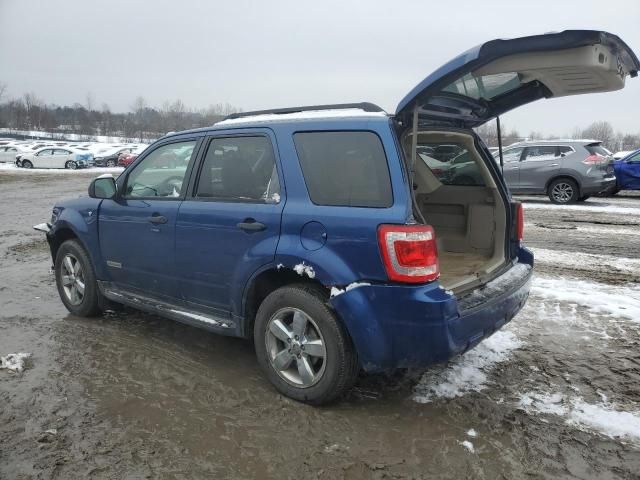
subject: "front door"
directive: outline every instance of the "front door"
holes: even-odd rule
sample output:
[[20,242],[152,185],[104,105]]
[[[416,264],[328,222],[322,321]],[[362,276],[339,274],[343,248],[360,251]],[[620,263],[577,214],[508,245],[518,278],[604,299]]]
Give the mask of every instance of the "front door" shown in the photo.
[[259,131],[255,133],[211,138],[208,143],[200,170],[190,196],[180,205],[176,229],[176,258],[183,298],[189,302],[207,307],[226,315],[233,310],[232,306],[233,298],[241,297],[247,281],[260,267],[273,261],[279,237],[281,216],[284,202],[273,143],[268,132]]
[[[99,213],[99,232],[101,253],[111,280],[119,286],[135,288],[143,292],[170,299],[180,297],[176,280],[175,247],[175,231],[176,219],[193,161],[197,138],[160,145],[147,153],[122,181],[117,199],[102,201]],[[169,168],[170,160],[176,157],[177,152],[184,153],[185,149],[190,152],[189,161]]]
[[519,190],[523,192],[541,193],[545,191],[548,181],[554,177],[560,168],[561,157],[559,151],[558,146],[552,145],[539,145],[535,146],[527,147],[520,163],[519,178]]
[[637,152],[632,156],[624,160],[619,162],[615,165],[616,175],[618,178],[618,185],[623,189],[631,189],[640,190],[640,152]]

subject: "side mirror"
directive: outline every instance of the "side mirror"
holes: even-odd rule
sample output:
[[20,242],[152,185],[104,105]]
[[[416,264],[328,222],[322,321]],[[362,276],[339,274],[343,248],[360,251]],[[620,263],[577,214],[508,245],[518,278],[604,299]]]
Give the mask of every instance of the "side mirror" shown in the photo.
[[115,179],[111,176],[103,176],[95,179],[90,183],[88,191],[89,197],[93,198],[104,199],[110,199],[114,198],[117,190]]

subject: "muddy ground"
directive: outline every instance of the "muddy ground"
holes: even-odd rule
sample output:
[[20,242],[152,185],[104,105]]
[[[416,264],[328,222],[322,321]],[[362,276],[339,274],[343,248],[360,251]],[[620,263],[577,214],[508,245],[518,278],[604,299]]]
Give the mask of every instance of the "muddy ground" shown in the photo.
[[251,344],[242,340],[222,337],[153,316],[129,312],[95,320],[69,316],[57,296],[44,238],[30,227],[48,219],[55,200],[84,193],[93,173],[53,174],[0,173],[0,356],[19,351],[34,354],[22,375],[0,370],[0,479],[68,478],[381,478],[594,478],[615,479],[640,478],[640,363],[640,248],[640,196],[630,193],[611,199],[592,199],[574,208],[551,206],[546,198],[526,197],[526,243],[539,253],[534,288],[528,305],[503,332],[451,364],[389,377],[364,375],[347,398],[331,407],[313,408],[292,401],[276,393],[258,369]]

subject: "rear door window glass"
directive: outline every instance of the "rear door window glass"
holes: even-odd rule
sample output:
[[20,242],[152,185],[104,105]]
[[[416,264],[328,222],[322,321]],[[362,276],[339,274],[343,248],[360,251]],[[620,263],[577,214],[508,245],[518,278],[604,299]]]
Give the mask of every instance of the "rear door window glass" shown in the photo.
[[195,197],[217,199],[221,201],[238,201],[268,203],[280,203],[280,188],[273,149],[270,140],[263,136],[245,136],[237,137],[214,138],[209,145],[196,188]]
[[485,186],[485,182],[480,169],[476,161],[476,157],[469,152],[465,145],[456,143],[419,143],[416,150],[418,159],[423,161],[439,181],[445,185],[472,186]]
[[340,132],[301,132],[294,134],[294,142],[310,198],[316,205],[386,208],[394,204],[388,166],[382,143],[376,133],[363,131],[342,131]]
[[573,154],[573,150],[571,147],[565,146],[559,146],[558,148],[558,152],[560,156],[566,156],[571,154],[572,152]]
[[557,146],[533,146],[531,147],[527,147],[527,149],[524,160],[528,162],[535,161],[541,161],[550,160],[554,159],[559,156]]

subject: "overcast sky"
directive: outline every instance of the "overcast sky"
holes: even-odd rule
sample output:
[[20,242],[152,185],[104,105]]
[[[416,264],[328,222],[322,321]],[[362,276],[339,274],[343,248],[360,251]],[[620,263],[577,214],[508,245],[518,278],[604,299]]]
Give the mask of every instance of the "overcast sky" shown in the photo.
[[[640,0],[529,1],[441,1],[381,0],[357,1],[315,0],[228,1],[162,0],[148,1],[124,0],[0,0],[0,81],[7,84],[10,97],[33,92],[48,103],[64,104],[85,103],[89,91],[99,106],[106,102],[114,112],[128,110],[135,97],[141,94],[152,106],[175,98],[196,109],[224,101],[246,110],[313,104],[364,101],[373,101],[392,113],[400,99],[427,74],[466,49],[486,41],[574,28],[601,29],[615,33],[640,53]],[[640,78],[634,78],[623,91],[540,101],[503,116],[503,124],[526,135],[532,130],[563,135],[597,120],[609,120],[617,130],[639,133]]]

